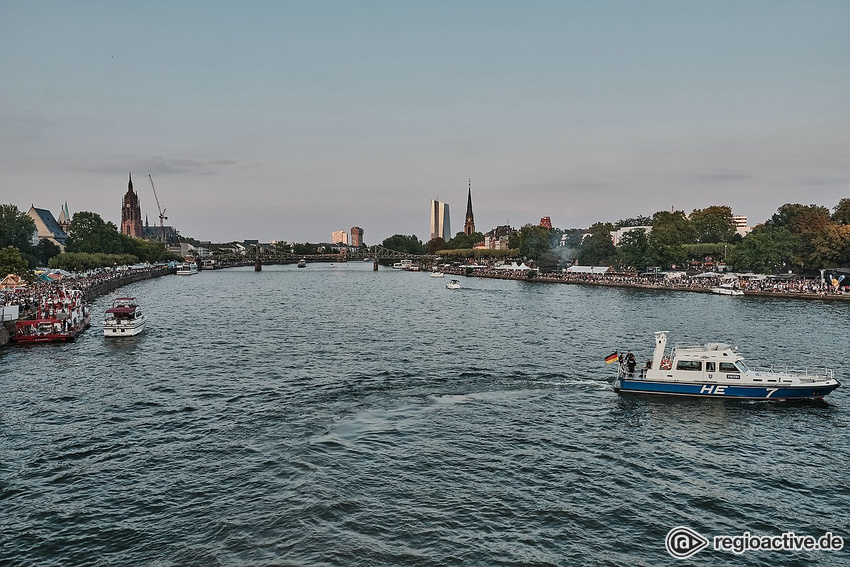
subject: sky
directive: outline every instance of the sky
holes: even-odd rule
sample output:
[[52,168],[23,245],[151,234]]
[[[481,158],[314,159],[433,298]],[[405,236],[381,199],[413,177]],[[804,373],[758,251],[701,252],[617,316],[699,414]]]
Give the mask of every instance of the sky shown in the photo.
[[145,214],[154,225],[159,217],[148,177],[152,176],[168,221],[185,236],[217,242],[247,239],[328,242],[333,230],[363,227],[365,243],[376,244],[397,233],[429,240],[429,201],[436,198],[450,204],[452,230],[462,230],[470,178],[477,231],[484,232],[504,223],[519,227],[548,215],[557,228],[579,228],[674,208],[687,212],[713,205],[727,205],[756,225],[787,202],[833,207],[850,193],[850,2],[845,0],[579,1],[214,1],[90,1],[0,0],[0,202],[59,211],[66,200],[71,211],[92,211],[117,224],[130,171]]

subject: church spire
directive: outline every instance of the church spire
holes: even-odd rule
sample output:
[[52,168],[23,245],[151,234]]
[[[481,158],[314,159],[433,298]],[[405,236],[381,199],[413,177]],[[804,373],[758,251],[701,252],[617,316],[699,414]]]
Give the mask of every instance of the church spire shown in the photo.
[[131,172],[129,175],[128,192],[132,193],[133,191],[132,177]]
[[466,215],[464,227],[464,233],[467,235],[472,235],[475,231],[474,218],[472,206],[471,191],[471,178],[469,179],[468,194],[468,199]]

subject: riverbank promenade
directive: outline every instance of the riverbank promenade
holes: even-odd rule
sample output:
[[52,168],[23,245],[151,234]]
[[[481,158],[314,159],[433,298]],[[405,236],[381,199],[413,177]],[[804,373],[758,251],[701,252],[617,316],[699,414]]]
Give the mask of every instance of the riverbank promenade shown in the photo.
[[[515,270],[485,267],[470,268],[462,267],[445,267],[442,272],[454,275],[500,279],[509,279],[534,282],[588,285],[702,293],[712,293],[712,288],[717,286],[719,282],[717,278],[694,277],[685,275],[667,277],[663,275],[607,274],[599,274],[556,272],[544,274],[534,271],[534,275],[530,275],[530,270]],[[817,279],[808,278],[782,280],[766,277],[759,279],[740,279],[737,287],[748,296],[819,300],[850,301],[850,291],[846,287],[836,289],[827,284],[821,285]]]

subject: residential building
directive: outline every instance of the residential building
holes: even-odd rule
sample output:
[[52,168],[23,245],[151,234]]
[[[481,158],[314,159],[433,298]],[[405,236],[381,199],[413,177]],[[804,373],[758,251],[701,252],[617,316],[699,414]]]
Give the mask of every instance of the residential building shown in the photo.
[[619,245],[620,241],[625,234],[634,230],[643,229],[647,235],[651,232],[653,226],[634,226],[630,227],[624,227],[617,230],[611,232],[612,241],[615,246]]
[[449,204],[436,200],[431,200],[430,239],[441,238],[448,242],[452,237],[450,226],[450,219]]
[[357,248],[363,245],[364,243],[363,239],[364,231],[362,228],[356,226],[351,228],[351,246]]
[[332,232],[332,237],[331,242],[335,244],[348,244],[348,234],[345,230],[341,229]]

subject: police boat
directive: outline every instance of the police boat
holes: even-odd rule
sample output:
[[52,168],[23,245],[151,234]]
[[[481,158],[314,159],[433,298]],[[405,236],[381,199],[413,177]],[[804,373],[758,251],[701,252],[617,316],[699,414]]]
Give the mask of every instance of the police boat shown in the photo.
[[621,363],[613,385],[615,392],[763,400],[796,400],[821,399],[840,386],[832,369],[824,368],[793,369],[785,367],[749,368],[735,347],[724,343],[710,343],[695,346],[677,344],[667,350],[667,331],[659,331],[655,334],[655,346],[652,359],[642,368],[631,371],[625,361]]

